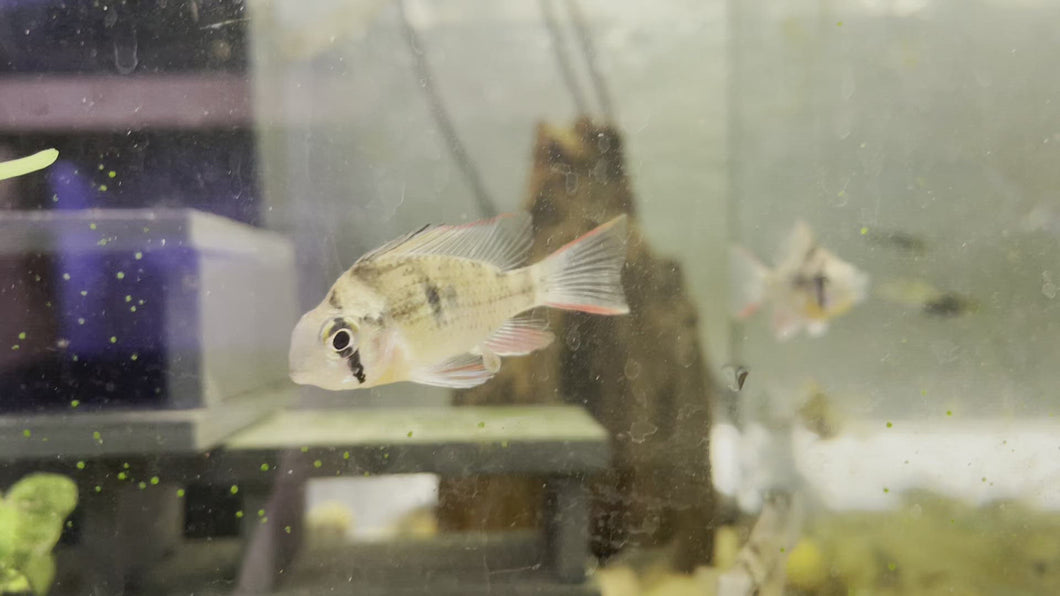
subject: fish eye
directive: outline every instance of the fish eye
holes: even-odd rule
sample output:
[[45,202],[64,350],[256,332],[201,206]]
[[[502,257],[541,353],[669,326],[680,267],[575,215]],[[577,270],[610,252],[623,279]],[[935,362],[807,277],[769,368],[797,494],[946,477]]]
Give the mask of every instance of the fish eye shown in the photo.
[[351,335],[348,329],[338,329],[330,338],[328,343],[336,352],[340,352],[348,347],[351,342]]

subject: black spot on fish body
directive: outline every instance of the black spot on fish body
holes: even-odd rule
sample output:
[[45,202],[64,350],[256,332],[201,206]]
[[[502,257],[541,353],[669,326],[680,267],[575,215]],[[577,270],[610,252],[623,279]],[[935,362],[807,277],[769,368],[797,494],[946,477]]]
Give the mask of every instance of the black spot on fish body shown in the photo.
[[822,274],[814,276],[813,280],[815,296],[819,308],[823,309],[827,307],[826,300],[825,287],[827,282],[829,281],[827,277]]
[[442,308],[441,297],[437,287],[431,282],[428,281],[424,283],[424,291],[426,295],[427,301],[431,309],[432,314],[436,320],[442,320]]
[[366,382],[366,377],[363,365],[360,358],[359,350],[354,350],[347,360],[348,367],[353,375],[361,385]]
[[341,309],[341,304],[337,296],[337,292],[333,289],[328,295],[327,300],[330,306],[337,309]]

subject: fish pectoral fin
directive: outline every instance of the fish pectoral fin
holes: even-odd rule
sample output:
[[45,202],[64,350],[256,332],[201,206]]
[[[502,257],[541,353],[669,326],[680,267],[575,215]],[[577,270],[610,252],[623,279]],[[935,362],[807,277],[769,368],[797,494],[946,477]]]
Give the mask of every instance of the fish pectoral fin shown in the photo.
[[490,370],[485,359],[490,357],[483,354],[466,353],[450,358],[435,365],[414,371],[410,377],[411,381],[422,384],[450,388],[469,388],[482,384],[491,378],[500,367],[499,358],[495,353],[489,352],[495,362],[496,366],[495,370]]
[[551,344],[555,336],[547,329],[548,323],[545,318],[531,312],[516,316],[508,320],[483,342],[484,347],[500,356],[513,356],[524,355],[543,348]]

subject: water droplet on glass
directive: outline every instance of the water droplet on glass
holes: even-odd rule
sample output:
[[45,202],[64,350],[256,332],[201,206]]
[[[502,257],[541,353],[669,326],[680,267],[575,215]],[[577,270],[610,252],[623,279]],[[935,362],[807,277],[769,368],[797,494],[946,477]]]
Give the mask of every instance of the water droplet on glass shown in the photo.
[[1043,271],[1041,276],[1042,282],[1041,292],[1049,299],[1055,299],[1057,292],[1057,287],[1052,280],[1050,272],[1046,271]]
[[638,378],[641,371],[641,365],[635,360],[628,358],[624,368],[625,377],[630,380]]
[[116,33],[114,40],[114,54],[115,66],[118,72],[123,75],[131,74],[138,67],[138,47],[135,30],[129,29],[130,30]]
[[931,345],[931,349],[940,364],[946,364],[954,362],[958,360],[960,347],[956,344],[948,340],[936,341]]
[[725,365],[722,369],[728,388],[733,391],[741,391],[749,374],[749,370],[742,366],[736,365]]
[[647,438],[654,434],[658,431],[658,427],[646,421],[639,420],[633,422],[630,428],[629,434],[632,441],[638,444],[645,442]]
[[565,189],[567,194],[570,195],[575,193],[577,189],[578,185],[578,178],[577,174],[571,173],[567,173],[565,177]]
[[578,351],[581,345],[581,340],[580,335],[577,330],[572,329],[568,331],[565,338],[565,342],[568,348],[569,349],[574,352]]

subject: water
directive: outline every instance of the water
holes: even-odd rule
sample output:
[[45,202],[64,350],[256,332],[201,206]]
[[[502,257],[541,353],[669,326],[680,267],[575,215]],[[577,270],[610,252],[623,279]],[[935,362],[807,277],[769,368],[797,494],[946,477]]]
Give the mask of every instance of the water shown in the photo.
[[[1038,1],[668,1],[650,4],[593,0],[487,3],[468,0],[199,2],[80,6],[18,0],[0,4],[0,157],[10,159],[55,146],[60,160],[45,171],[0,182],[0,203],[24,219],[0,216],[0,490],[0,530],[35,527],[38,542],[0,547],[0,592],[25,579],[39,593],[299,592],[505,594],[520,588],[611,594],[1050,593],[1059,588],[1057,522],[1058,307],[1060,88],[1055,72],[1057,7]],[[401,382],[353,393],[294,386],[287,377],[288,331],[361,254],[427,223],[467,223],[497,213],[534,208],[534,261],[627,207],[635,222],[625,275],[630,317],[548,313],[557,340],[533,357],[506,357],[494,380],[466,392]],[[771,264],[785,235],[801,218],[825,247],[871,276],[869,295],[819,337],[775,338],[768,304],[746,322],[731,318],[729,247],[738,243]],[[47,514],[39,519],[12,513],[16,497],[52,482],[29,500]],[[4,553],[33,546],[35,566]]]

